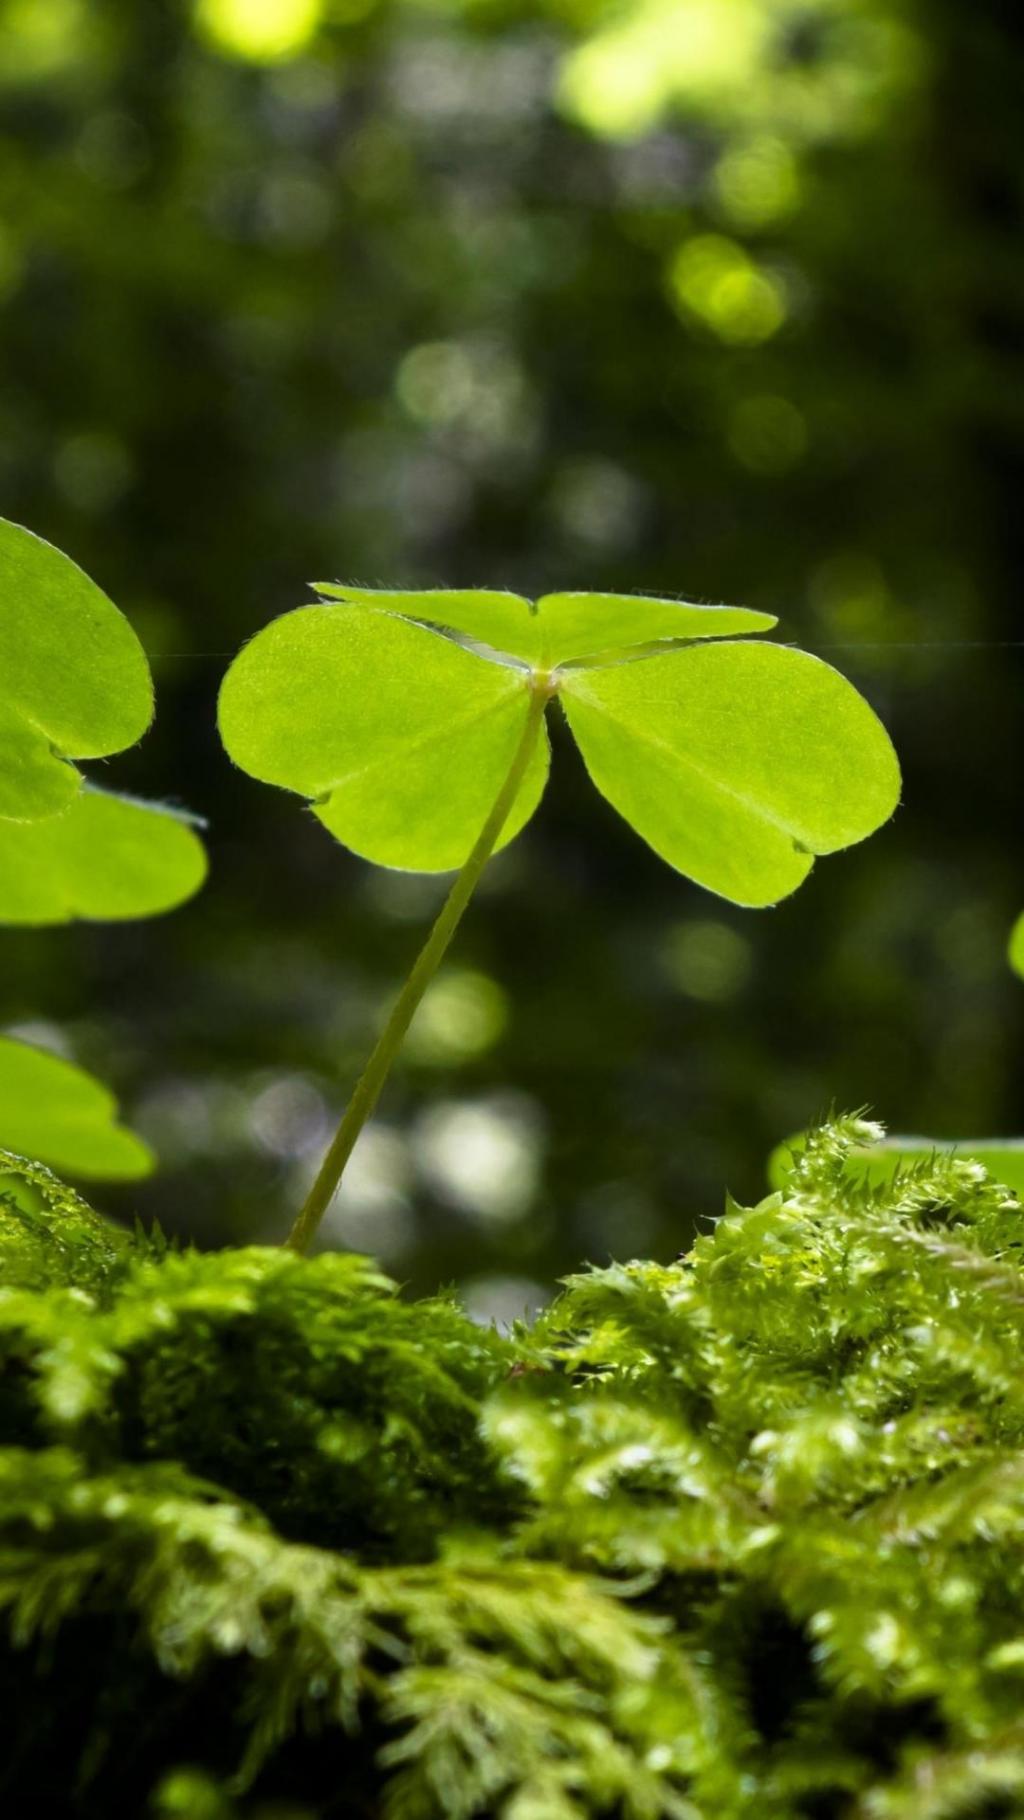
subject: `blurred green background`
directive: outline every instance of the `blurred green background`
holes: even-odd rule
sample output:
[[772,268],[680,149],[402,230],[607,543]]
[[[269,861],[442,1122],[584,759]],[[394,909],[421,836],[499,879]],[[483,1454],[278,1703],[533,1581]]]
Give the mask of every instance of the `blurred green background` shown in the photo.
[[233,650],[322,576],[373,584],[636,589],[770,609],[788,636],[843,668],[886,718],[906,768],[905,806],[868,844],[822,863],[796,897],[770,913],[736,912],[663,868],[595,795],[564,738],[542,813],[489,874],[330,1219],[330,1242],[371,1250],[415,1289],[456,1280],[475,1310],[519,1313],[583,1258],[677,1253],[724,1196],[757,1197],[771,1145],[827,1108],[869,1105],[894,1128],[951,1137],[1023,1130],[1024,991],[1004,967],[1005,934],[1024,894],[1019,835],[1024,387],[1024,34],[1018,8],[988,0],[119,0],[0,0],[0,510],[67,548],[129,614],[151,654],[159,692],[155,733],[103,771],[109,784],[182,802],[208,818],[213,876],[191,907],[150,924],[0,935],[0,1026],[60,1047],[111,1082],[164,1161],[154,1180],[96,1198],[207,1243],[282,1235],[385,1007],[445,889],[442,881],[374,871],[337,847],[296,801],[232,772],[215,738],[214,694]]

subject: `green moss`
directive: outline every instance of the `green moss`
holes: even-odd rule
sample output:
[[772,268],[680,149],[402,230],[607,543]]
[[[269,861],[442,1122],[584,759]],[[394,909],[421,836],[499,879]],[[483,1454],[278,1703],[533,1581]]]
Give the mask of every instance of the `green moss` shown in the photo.
[[474,1328],[448,1300],[406,1304],[365,1259],[249,1250],[200,1257],[125,1238],[51,1186],[49,1210],[0,1213],[0,1345],[5,1363],[0,1458],[0,1593],[6,1636],[0,1687],[12,1739],[2,1791],[13,1810],[200,1820],[296,1820],[380,1814],[387,1820],[573,1820],[592,1814],[643,1820],[934,1820],[1024,1813],[1024,1430],[1022,1219],[1018,1202],[969,1161],[925,1162],[879,1189],[851,1180],[843,1162],[866,1130],[852,1119],[817,1133],[784,1188],[752,1210],[732,1208],[678,1265],[635,1263],[578,1275],[533,1331],[504,1338]]

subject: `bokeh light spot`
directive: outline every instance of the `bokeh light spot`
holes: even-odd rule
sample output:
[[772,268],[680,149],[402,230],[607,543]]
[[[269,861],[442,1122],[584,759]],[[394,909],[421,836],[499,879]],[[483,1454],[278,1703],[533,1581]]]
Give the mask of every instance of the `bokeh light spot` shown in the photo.
[[518,1097],[505,1095],[474,1101],[448,1101],[432,1107],[417,1124],[413,1151],[420,1171],[439,1198],[485,1226],[500,1226],[522,1217],[533,1201],[539,1181],[542,1136],[534,1104]]
[[0,85],[49,78],[78,64],[86,52],[98,50],[102,41],[93,10],[82,0],[8,0],[0,16]]
[[550,1292],[532,1279],[513,1275],[488,1274],[469,1279],[460,1286],[460,1299],[471,1320],[482,1326],[495,1326],[502,1331],[507,1331],[521,1321],[531,1322],[550,1299]]
[[859,0],[853,7],[831,0],[633,0],[628,7],[593,6],[593,28],[564,63],[558,95],[564,110],[595,134],[624,141],[651,132],[671,113],[714,121],[746,139],[753,133],[780,134],[797,147],[877,130],[886,113],[905,106],[918,87],[927,58],[923,38],[902,22],[888,17],[878,0]]
[[523,370],[516,356],[497,338],[483,337],[421,344],[411,349],[400,362],[394,381],[396,394],[408,417],[427,428],[453,433],[462,456],[475,460],[499,455],[503,458],[529,448],[536,429],[536,407]]
[[219,52],[255,63],[273,63],[299,54],[313,36],[321,21],[324,0],[198,0],[196,19],[201,36]]
[[676,986],[689,997],[708,1003],[724,1003],[737,996],[749,979],[752,969],[752,953],[749,941],[726,923],[709,919],[683,921],[672,927],[665,938],[662,954],[665,970]]
[[718,201],[733,222],[741,229],[755,229],[778,220],[793,211],[799,199],[800,189],[796,160],[790,148],[778,137],[759,136],[728,148],[716,167],[713,182]]
[[697,318],[723,342],[733,345],[756,345],[771,338],[784,323],[787,312],[785,292],[780,280],[757,265],[739,244],[721,235],[699,235],[685,242],[672,259],[669,270],[670,295],[683,316]]
[[629,546],[641,527],[645,503],[642,488],[629,474],[612,462],[591,457],[564,463],[555,476],[550,497],[551,515],[563,533],[588,548],[611,551]]
[[59,446],[54,457],[54,477],[57,487],[69,502],[82,512],[99,514],[115,506],[132,483],[134,464],[130,452],[118,438],[104,431],[82,431],[68,436]]
[[261,1148],[272,1155],[288,1158],[305,1155],[326,1146],[331,1136],[331,1121],[323,1096],[310,1081],[300,1076],[286,1074],[272,1077],[256,1092],[249,1109],[249,1123],[254,1138]]
[[884,573],[876,559],[866,552],[851,550],[837,553],[821,564],[812,577],[810,592],[812,604],[818,617],[830,631],[857,637],[885,636],[892,604]]
[[[320,1235],[323,1243],[373,1255],[385,1264],[398,1260],[414,1243],[416,1234],[415,1216],[409,1195],[410,1169],[405,1136],[388,1126],[373,1121],[364,1128],[346,1167],[344,1180],[327,1213]],[[302,1193],[309,1187],[318,1159],[309,1158],[309,1168],[302,1172]]]
[[560,89],[563,106],[592,130],[613,137],[630,137],[654,126],[667,104],[681,94],[692,100],[708,102],[732,90],[755,72],[771,23],[766,9],[755,0],[651,0],[633,7],[605,31],[588,40],[567,60]]
[[776,475],[785,474],[800,461],[807,448],[807,427],[802,412],[786,398],[773,395],[757,395],[741,400],[734,407],[729,420],[728,433],[729,446],[739,462],[755,474]]
[[442,1066],[472,1059],[487,1052],[501,1036],[507,1022],[508,1004],[506,995],[496,981],[485,974],[471,969],[451,969],[438,977],[428,989],[416,1014],[407,1039],[407,1054],[413,1059],[429,1065]]
[[412,349],[402,360],[395,381],[396,394],[410,417],[424,425],[443,425],[457,420],[472,403],[475,390],[473,364],[466,351],[456,343],[437,342],[423,344]]

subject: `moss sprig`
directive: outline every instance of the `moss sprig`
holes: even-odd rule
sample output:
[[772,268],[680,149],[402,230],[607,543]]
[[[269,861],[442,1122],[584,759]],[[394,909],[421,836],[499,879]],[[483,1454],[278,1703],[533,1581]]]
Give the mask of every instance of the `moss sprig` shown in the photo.
[[814,1134],[780,1190],[749,1210],[732,1206],[678,1263],[633,1262],[579,1273],[532,1330],[501,1336],[474,1326],[448,1298],[410,1304],[365,1258],[254,1250],[202,1256],[123,1236],[54,1188],[43,1212],[0,1209],[0,1353],[5,1361],[0,1458],[0,1687],[12,1732],[5,1795],[28,1789],[81,1820],[123,1812],[177,1820],[314,1820],[353,1814],[396,1820],[660,1820],[950,1820],[1024,1812],[1024,1455],[1022,1214],[1016,1199],[969,1161],[924,1158],[881,1189],[846,1168],[866,1125],[845,1119]]

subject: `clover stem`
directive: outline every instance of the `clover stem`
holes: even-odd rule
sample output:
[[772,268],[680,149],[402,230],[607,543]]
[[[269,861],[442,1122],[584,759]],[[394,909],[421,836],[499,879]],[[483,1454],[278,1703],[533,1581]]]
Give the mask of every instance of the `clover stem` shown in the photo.
[[477,839],[455,882],[407,979],[351,1097],[308,1196],[285,1242],[293,1251],[306,1252],[340,1184],[343,1172],[363,1127],[372,1114],[416,1010],[444,956],[515,803],[542,727],[546,705],[555,688],[549,675],[535,672],[529,677],[530,699],[528,714],[512,764]]

